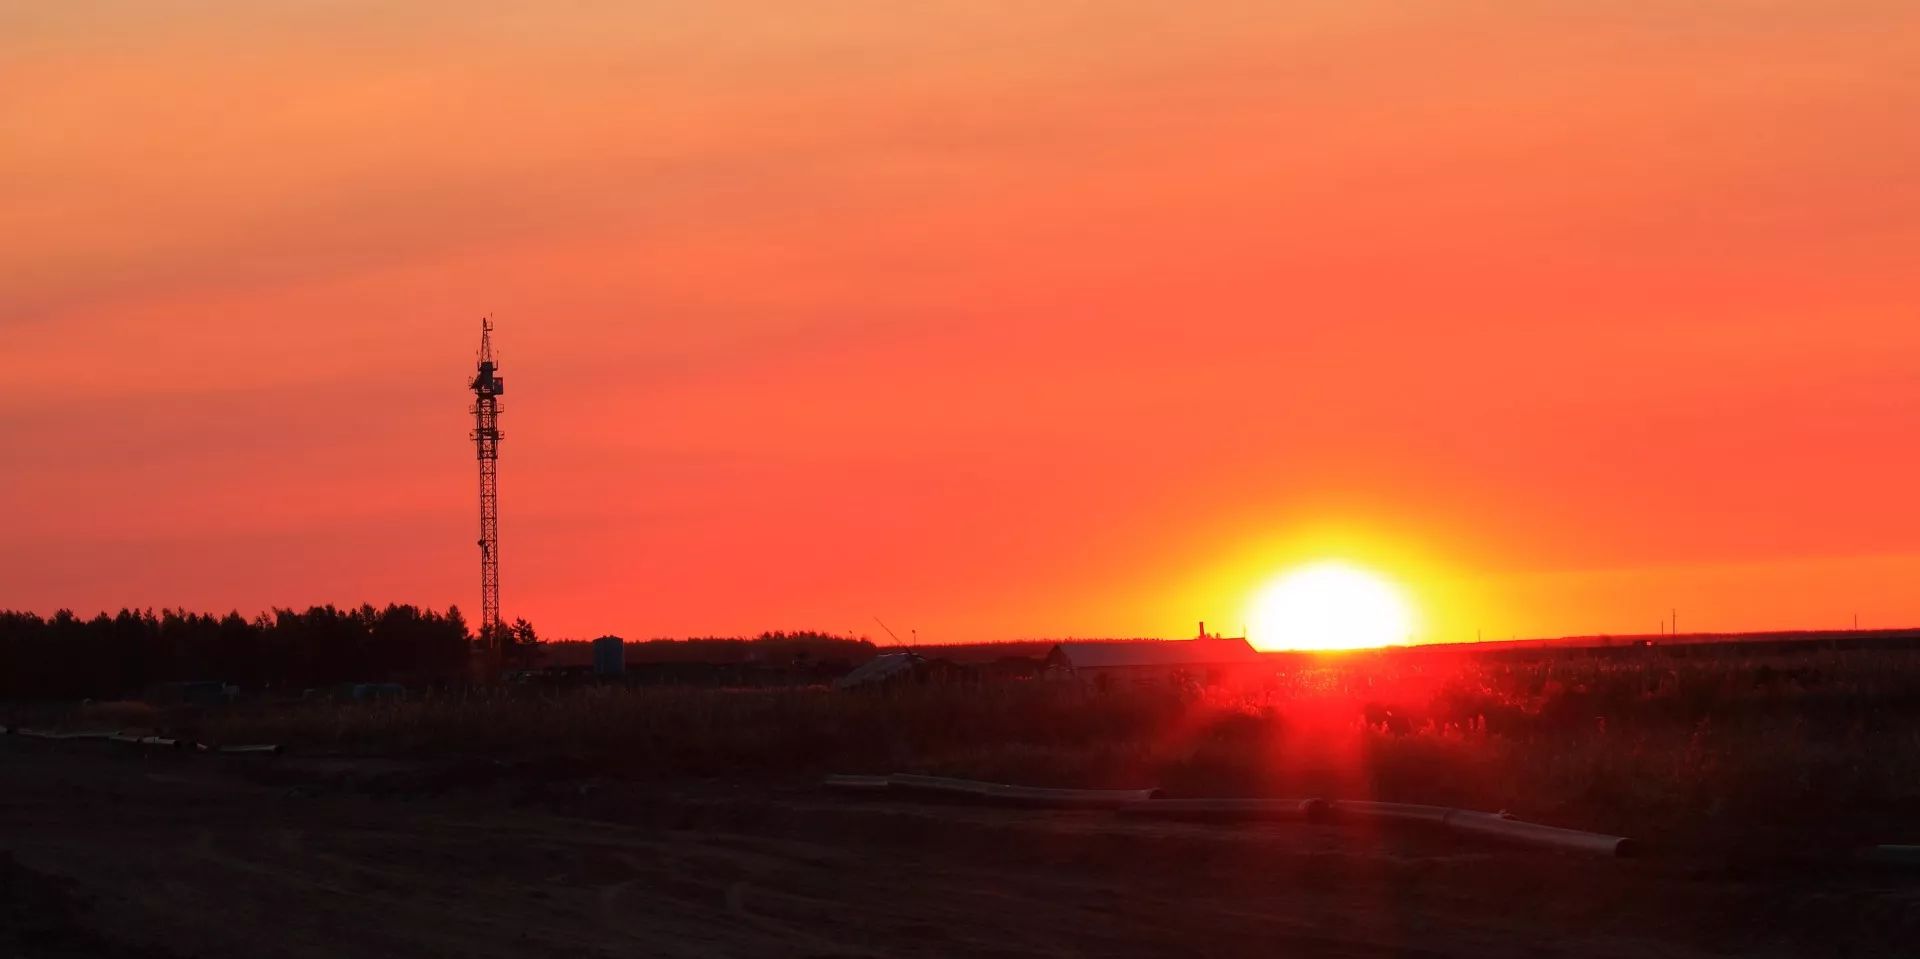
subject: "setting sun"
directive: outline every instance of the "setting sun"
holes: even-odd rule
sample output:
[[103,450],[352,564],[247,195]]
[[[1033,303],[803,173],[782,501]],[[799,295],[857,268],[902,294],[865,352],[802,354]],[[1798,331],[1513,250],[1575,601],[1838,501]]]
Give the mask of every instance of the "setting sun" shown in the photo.
[[1249,618],[1250,642],[1262,649],[1351,649],[1405,644],[1410,642],[1414,620],[1412,608],[1403,591],[1383,576],[1345,563],[1320,562],[1290,570],[1265,587],[1253,600]]

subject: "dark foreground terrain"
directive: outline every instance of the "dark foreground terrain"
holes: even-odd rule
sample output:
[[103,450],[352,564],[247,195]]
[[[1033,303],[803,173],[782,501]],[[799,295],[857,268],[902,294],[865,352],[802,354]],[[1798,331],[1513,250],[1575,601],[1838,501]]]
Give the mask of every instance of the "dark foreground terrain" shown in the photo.
[[1442,835],[1370,832],[1353,826],[1168,824],[1071,813],[849,800],[801,784],[738,786],[692,779],[650,784],[605,781],[574,770],[502,763],[295,757],[233,761],[95,743],[51,743],[2,738],[0,749],[0,955],[11,956],[1018,956],[1522,956],[1891,955],[1906,952],[1920,927],[1920,882],[1895,874],[1694,857],[1600,860],[1475,845]]

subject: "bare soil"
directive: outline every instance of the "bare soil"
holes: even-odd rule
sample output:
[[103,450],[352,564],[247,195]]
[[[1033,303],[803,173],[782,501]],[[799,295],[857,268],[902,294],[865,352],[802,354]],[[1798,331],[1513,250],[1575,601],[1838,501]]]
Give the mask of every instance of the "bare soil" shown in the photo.
[[1610,861],[1472,844],[1451,837],[1323,825],[1158,823],[1094,813],[998,809],[842,798],[801,782],[608,781],[572,764],[288,757],[225,759],[98,743],[47,743],[5,738],[0,752],[0,956],[1135,956],[1540,957],[1901,954],[1920,929],[1920,885],[1912,876],[1780,862]]

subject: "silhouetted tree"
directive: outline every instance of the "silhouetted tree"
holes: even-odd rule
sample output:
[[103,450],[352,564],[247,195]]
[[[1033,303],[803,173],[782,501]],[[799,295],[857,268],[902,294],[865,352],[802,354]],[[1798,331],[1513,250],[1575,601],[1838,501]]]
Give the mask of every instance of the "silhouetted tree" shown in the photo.
[[533,625],[524,618],[519,618],[506,627],[503,648],[504,659],[509,668],[524,668],[533,664],[537,659],[537,646],[540,641]]

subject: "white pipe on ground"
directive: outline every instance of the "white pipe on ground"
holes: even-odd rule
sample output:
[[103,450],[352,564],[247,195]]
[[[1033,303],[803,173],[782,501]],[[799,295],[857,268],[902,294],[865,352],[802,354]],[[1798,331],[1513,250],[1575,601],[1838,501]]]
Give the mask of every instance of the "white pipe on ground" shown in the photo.
[[117,734],[117,731],[80,731],[76,732],[29,729],[16,729],[17,734],[31,738],[55,740],[87,740],[108,739]]
[[987,784],[986,797],[1005,803],[1055,808],[1085,808],[1118,809],[1129,804],[1153,800],[1160,794],[1158,789],[1075,789],[1032,787],[997,784]]
[[889,788],[896,791],[937,795],[985,798],[987,783],[969,780],[914,774],[894,774],[888,777]]
[[[1459,835],[1490,838],[1522,845],[1613,857],[1636,855],[1637,843],[1627,838],[1520,821],[1506,815],[1430,805],[1348,800],[1329,802],[1317,799],[1163,799],[1159,789],[1065,789],[1019,786],[962,779],[911,774],[886,776],[828,776],[826,787],[849,791],[890,791],[961,798],[992,803],[1057,808],[1109,809],[1124,815],[1215,821],[1246,820],[1306,821],[1334,820],[1407,822],[1447,829]],[[1903,853],[1880,853],[1894,859]]]
[[1637,852],[1637,844],[1628,838],[1549,826],[1517,820],[1502,814],[1455,810],[1444,822],[1454,832],[1488,837],[1533,846],[1614,857],[1630,857]]
[[1329,804],[1321,799],[1172,799],[1155,798],[1126,804],[1117,809],[1124,815],[1200,821],[1299,821],[1318,820],[1325,817]]
[[888,775],[852,775],[836,774],[825,777],[823,784],[825,788],[851,792],[875,792],[888,790],[890,784]]
[[1363,820],[1412,822],[1440,826],[1459,834],[1487,837],[1525,845],[1616,857],[1634,855],[1635,843],[1627,838],[1523,822],[1501,813],[1487,813],[1449,807],[1361,801],[1337,801],[1331,805],[1336,817]]
[[1347,818],[1417,822],[1441,824],[1456,810],[1450,807],[1445,807],[1415,804],[1365,801],[1340,800],[1332,802],[1330,811],[1336,818]]
[[888,778],[889,788],[903,792],[947,796],[1011,805],[1027,805],[1054,808],[1117,808],[1128,803],[1150,799],[1159,794],[1157,789],[1063,789],[1021,786],[962,779],[911,774],[896,774]]

